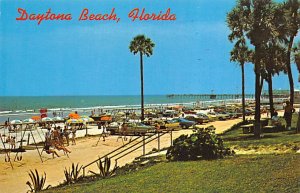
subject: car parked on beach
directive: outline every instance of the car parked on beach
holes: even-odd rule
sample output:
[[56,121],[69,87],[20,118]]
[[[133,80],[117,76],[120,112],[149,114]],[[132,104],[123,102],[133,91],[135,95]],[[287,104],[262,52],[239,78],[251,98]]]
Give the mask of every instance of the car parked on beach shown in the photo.
[[[144,125],[143,123],[137,122],[128,122],[126,123],[125,123],[127,128],[126,133],[127,134],[132,135],[136,135],[143,134],[151,132],[155,132],[155,127],[153,126]],[[111,123],[107,128],[107,132],[108,131],[112,134],[117,134],[121,132],[119,124],[115,123]]]
[[163,124],[163,128],[167,129],[168,130],[177,130],[181,128],[180,123],[179,121],[173,119],[171,120],[166,120],[164,126]]
[[200,116],[203,120],[203,123],[208,123],[210,121],[208,116],[203,113],[198,113],[196,114],[199,118]]
[[195,121],[191,121],[183,118],[176,118],[171,121],[178,122],[179,122],[180,127],[186,129],[187,129],[192,126],[195,126],[196,124],[196,122]]
[[193,121],[197,123],[197,124],[201,124],[204,123],[204,118],[197,115],[192,114],[188,114],[184,116],[184,118],[190,121]]
[[208,116],[210,116],[214,118],[216,120],[225,120],[230,118],[230,115],[226,113],[218,112],[220,113],[212,112],[208,112]]

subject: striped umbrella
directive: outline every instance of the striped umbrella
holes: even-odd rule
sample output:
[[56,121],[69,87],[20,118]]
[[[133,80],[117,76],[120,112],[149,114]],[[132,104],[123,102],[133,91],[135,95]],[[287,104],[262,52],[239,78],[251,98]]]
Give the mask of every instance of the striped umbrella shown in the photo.
[[49,117],[44,117],[43,119],[42,117],[42,122],[47,122],[54,121]]
[[23,123],[34,123],[35,121],[34,120],[29,118],[30,119],[27,119],[23,120]]
[[9,123],[14,124],[22,124],[22,121],[20,120],[13,120]]

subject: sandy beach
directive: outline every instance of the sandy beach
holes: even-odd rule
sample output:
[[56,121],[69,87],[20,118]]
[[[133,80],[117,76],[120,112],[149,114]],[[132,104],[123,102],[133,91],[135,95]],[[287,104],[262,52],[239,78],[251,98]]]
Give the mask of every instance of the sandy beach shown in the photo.
[[[72,151],[67,158],[61,150],[59,153],[60,157],[52,159],[52,156],[43,152],[42,157],[44,162],[42,163],[36,150],[29,150],[24,153],[22,161],[12,162],[14,169],[11,168],[9,162],[5,162],[5,155],[0,153],[0,180],[1,192],[7,192],[14,193],[26,192],[30,188],[25,184],[29,179],[28,172],[31,170],[37,169],[40,173],[45,172],[47,176],[46,185],[56,186],[64,181],[64,167],[70,167],[72,163],[79,163],[80,165],[84,165],[106,154],[123,145],[123,141],[119,140],[117,142],[118,136],[109,136],[106,141],[100,140],[97,146],[95,146],[100,136],[88,136],[90,137],[78,138],[76,141],[76,145],[71,145],[67,147]],[[221,133],[228,129],[233,125],[241,121],[241,118],[224,121],[217,121],[200,126],[203,127],[213,125],[216,129],[216,133]],[[124,157],[118,161],[118,167],[134,161],[134,158],[142,155],[142,148],[141,148]],[[170,134],[165,134],[160,141],[161,142],[160,147],[162,148],[170,146]],[[187,130],[173,131],[173,140],[182,134],[193,133],[191,129]],[[146,153],[157,147],[157,142],[156,140],[146,145]],[[89,126],[92,127],[96,127],[93,129],[89,129],[89,134],[100,134],[99,129],[97,132],[96,126]],[[94,167],[89,167],[87,171],[92,170],[96,171]],[[78,136],[85,134],[85,130],[82,130]],[[12,153],[12,157],[14,158],[15,153]]]

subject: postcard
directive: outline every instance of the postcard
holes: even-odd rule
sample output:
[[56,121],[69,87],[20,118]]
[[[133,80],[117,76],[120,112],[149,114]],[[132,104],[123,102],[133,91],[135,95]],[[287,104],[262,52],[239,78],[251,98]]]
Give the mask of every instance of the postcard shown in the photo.
[[43,190],[51,192],[272,192],[299,192],[299,169],[300,89],[299,85],[300,43],[300,4],[299,0],[88,0],[0,0],[0,192],[37,192]]

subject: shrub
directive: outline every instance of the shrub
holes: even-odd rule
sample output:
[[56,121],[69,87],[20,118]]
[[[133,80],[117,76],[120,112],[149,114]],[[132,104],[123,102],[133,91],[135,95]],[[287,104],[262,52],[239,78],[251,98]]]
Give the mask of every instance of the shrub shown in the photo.
[[92,171],[88,171],[91,173],[97,176],[99,176],[105,178],[113,176],[118,168],[117,163],[115,164],[114,168],[111,169],[111,159],[107,157],[106,156],[103,163],[100,158],[98,163],[97,161],[97,166],[99,170],[99,173],[94,172]]
[[211,126],[207,128],[200,128],[196,130],[193,134],[189,135],[182,135],[178,138],[173,141],[173,146],[170,147],[167,152],[166,157],[168,160],[175,161],[198,160],[199,159],[215,159],[222,158],[227,155],[233,155],[235,151],[231,151],[229,148],[225,148],[223,144],[223,140],[215,134],[215,127]]
[[[31,181],[32,182],[28,181],[25,183],[29,186],[30,190],[27,192],[38,192],[43,190],[45,183],[46,179],[46,175],[44,172],[44,175],[40,175],[36,169],[35,168],[35,172],[34,173],[31,169],[30,172],[28,174],[30,177]],[[51,186],[49,185],[46,189],[47,189]]]
[[65,168],[64,172],[65,176],[65,183],[68,184],[74,183],[78,181],[80,177],[80,173],[83,166],[79,166],[79,164],[76,164],[76,166],[73,162],[71,168]]

